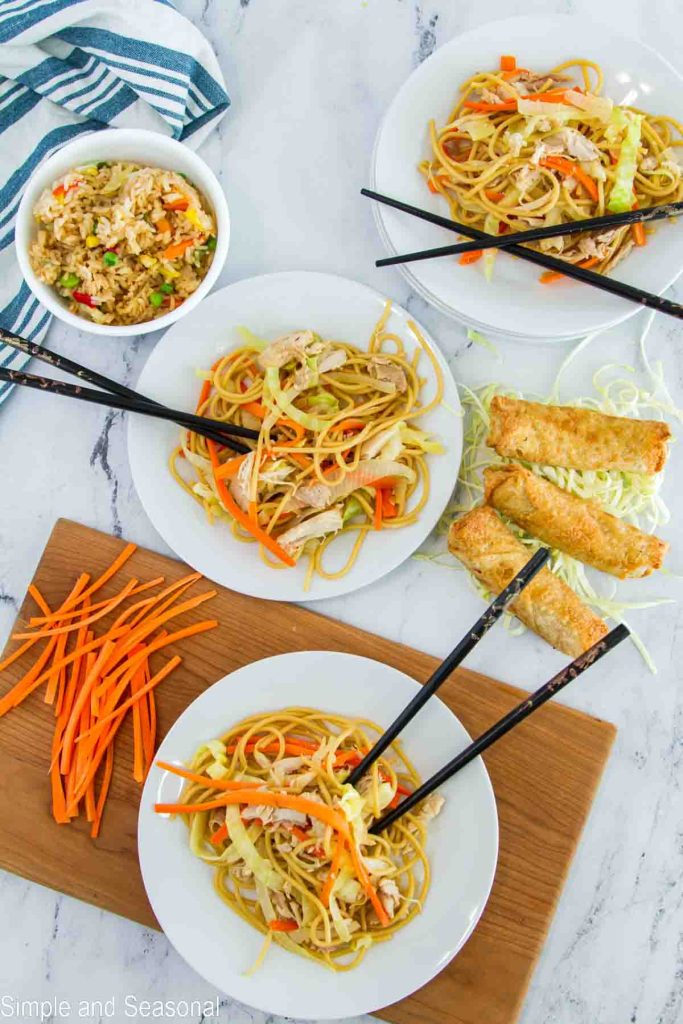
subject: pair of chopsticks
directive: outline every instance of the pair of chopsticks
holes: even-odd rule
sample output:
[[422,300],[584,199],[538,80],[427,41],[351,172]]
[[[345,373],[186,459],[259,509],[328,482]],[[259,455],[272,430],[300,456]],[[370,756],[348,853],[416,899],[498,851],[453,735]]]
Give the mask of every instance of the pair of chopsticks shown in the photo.
[[32,374],[0,367],[0,380],[57,395],[172,422],[203,436],[240,454],[247,454],[251,449],[235,438],[241,438],[257,441],[259,437],[258,431],[167,407],[142,395],[130,388],[42,346],[0,328],[0,342],[104,390],[99,391]]
[[440,256],[454,255],[481,249],[500,248],[524,260],[639,304],[678,318],[683,318],[683,305],[604,275],[526,247],[523,243],[549,238],[579,233],[595,229],[603,229],[667,218],[683,213],[683,202],[679,202],[583,220],[567,224],[502,235],[492,235],[449,218],[438,215],[368,189],[362,188],[361,194],[378,202],[433,224],[456,232],[475,241],[388,257],[375,261],[378,267],[413,262]]
[[[540,707],[573,680],[629,636],[628,628],[621,623],[608,634],[521,702],[476,739],[393,809],[376,821],[370,830],[373,834],[382,832],[408,811],[418,804]],[[534,578],[550,558],[550,550],[541,547],[489,607],[377,741],[346,779],[347,783],[354,786],[394,740],[500,617],[507,606]]]

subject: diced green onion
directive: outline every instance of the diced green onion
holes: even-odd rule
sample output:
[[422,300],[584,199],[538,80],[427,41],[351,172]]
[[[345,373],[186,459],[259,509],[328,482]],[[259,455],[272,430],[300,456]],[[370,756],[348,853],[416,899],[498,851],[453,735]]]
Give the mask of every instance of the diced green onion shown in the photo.
[[215,251],[217,244],[217,240],[216,236],[211,235],[207,240],[206,244],[206,248],[211,252]]
[[149,299],[151,305],[156,308],[159,308],[162,304],[164,300],[164,295],[159,291],[155,291],[150,294]]
[[59,282],[60,286],[66,289],[74,289],[79,285],[80,279],[75,273],[65,273],[60,277]]
[[111,267],[115,266],[118,262],[119,258],[117,254],[112,251],[106,251],[103,256],[103,261],[105,265]]
[[166,282],[159,286],[159,291],[166,295],[173,293],[174,287],[171,282]]
[[110,163],[107,161],[99,161],[101,162],[97,162],[96,167],[98,170],[110,166]]

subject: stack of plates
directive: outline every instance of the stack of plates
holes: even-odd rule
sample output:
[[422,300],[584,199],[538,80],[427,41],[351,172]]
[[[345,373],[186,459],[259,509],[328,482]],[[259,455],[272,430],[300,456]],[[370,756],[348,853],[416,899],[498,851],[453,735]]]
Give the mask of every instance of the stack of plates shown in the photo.
[[[417,167],[430,153],[428,121],[444,124],[455,103],[460,85],[478,70],[497,67],[500,54],[515,54],[522,66],[543,70],[580,56],[601,64],[605,75],[604,93],[616,102],[683,120],[683,79],[664,58],[638,41],[616,35],[612,29],[580,17],[562,16],[522,17],[489,24],[451,40],[417,69],[400,90],[380,127],[373,158],[373,187],[376,191],[444,216],[450,215],[444,199],[429,192]],[[638,312],[640,306],[569,279],[549,286],[539,283],[540,269],[500,252],[491,282],[485,279],[481,263],[460,267],[452,256],[403,265],[401,269],[414,290],[439,310],[478,330],[525,340],[561,342],[614,326]],[[683,270],[683,231],[662,222],[647,247],[632,252],[615,270],[619,279],[660,295]],[[390,255],[454,243],[453,233],[377,203],[374,212],[382,241]]]

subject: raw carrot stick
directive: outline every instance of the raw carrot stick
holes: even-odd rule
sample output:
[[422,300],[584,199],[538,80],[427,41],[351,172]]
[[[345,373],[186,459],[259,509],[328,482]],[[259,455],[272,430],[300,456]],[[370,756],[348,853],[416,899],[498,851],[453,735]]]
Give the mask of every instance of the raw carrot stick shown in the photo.
[[[6,657],[0,664],[0,673],[12,664],[31,648],[40,638],[37,634]],[[45,611],[49,613],[50,609],[45,602],[37,588],[32,583],[28,589],[29,592],[41,609],[44,607]],[[73,588],[72,594],[76,593],[76,587]],[[85,576],[86,582],[90,578]],[[68,597],[65,606],[68,602]]]
[[67,813],[76,813],[78,804],[91,780],[95,777],[102,761],[106,755],[107,750],[113,742],[115,736],[123,722],[123,716],[111,725],[98,744],[95,754],[90,759],[86,775],[80,786],[74,778],[71,799],[71,803],[67,793]]
[[[134,759],[133,772],[133,777],[135,781],[140,783],[144,781],[143,727],[141,713],[141,707],[144,702],[138,698],[133,706]],[[144,669],[142,665],[132,674],[130,684],[132,697],[137,698],[138,691],[144,685]]]
[[[133,577],[126,585],[120,593],[113,598],[105,608],[91,614],[87,620],[89,624],[100,619],[113,610],[119,605],[128,597],[139,581]],[[67,625],[48,628],[39,631],[39,636],[50,636],[70,632],[78,629],[78,623],[67,624]],[[14,639],[27,639],[34,635],[31,633],[19,633],[13,635]]]
[[[57,689],[63,669],[53,669],[52,673],[49,679],[44,699],[45,703],[53,705],[55,701],[57,693]],[[57,663],[65,656],[68,634],[62,634],[57,636],[54,651],[54,657]]]
[[[80,617],[82,613],[80,609],[73,609],[66,612],[57,612],[46,614],[40,617],[32,617],[29,622],[29,626],[47,626],[60,620],[75,617]],[[135,596],[154,587],[165,581],[163,576],[157,578],[135,587],[128,596],[130,597]],[[106,606],[110,605],[112,599],[106,599],[90,606],[92,611],[96,611]]]
[[330,869],[324,882],[320,897],[321,901],[325,907],[329,907],[329,899],[335,882],[340,870],[344,854],[344,849],[345,845],[343,840],[340,836],[337,841]]
[[50,609],[40,591],[34,584],[30,584],[28,588],[28,592],[40,609],[43,611],[44,615],[52,615]]
[[91,830],[91,838],[97,838],[99,834],[102,817],[112,778],[114,761],[114,739],[112,735],[111,742],[106,746],[105,767],[98,798],[94,821]]
[[[196,581],[202,578],[200,573],[192,573],[187,576],[170,585],[156,596],[155,601],[161,602],[155,613],[156,615],[160,614],[164,611]],[[134,628],[145,616],[145,610],[138,612],[131,620],[130,625]],[[173,595],[170,600],[164,601],[169,595]],[[151,604],[149,611],[153,606]]]
[[[148,737],[148,742],[145,751],[145,771],[148,772],[153,760],[156,744],[157,718],[155,695],[153,690],[149,690],[148,695],[149,730]],[[148,668],[146,682],[150,681],[150,676]]]
[[51,637],[38,659],[31,668],[0,701],[0,717],[19,704],[28,697],[31,692],[35,689],[51,675],[52,668],[41,674],[42,670],[49,661],[53,653],[57,638]]
[[81,719],[81,714],[93,688],[98,680],[99,674],[108,661],[114,646],[112,641],[106,640],[99,653],[89,669],[78,694],[64,732],[61,760],[61,770],[63,775],[69,771],[71,760],[74,750],[74,742],[77,728]]
[[183,660],[177,655],[169,660],[165,666],[154,675],[150,681],[135,694],[114,710],[101,719],[92,727],[80,734],[79,741],[83,741],[87,737],[93,735],[99,735],[108,724],[124,714],[151,689],[158,684]]
[[[80,596],[79,603],[100,589],[125,563],[130,558],[137,548],[136,544],[128,543],[107,569]],[[60,611],[66,611],[73,607],[76,602],[76,598],[71,601],[68,598]]]
[[637,222],[632,225],[632,231],[635,245],[641,247],[647,245],[647,238],[645,228],[643,222]]

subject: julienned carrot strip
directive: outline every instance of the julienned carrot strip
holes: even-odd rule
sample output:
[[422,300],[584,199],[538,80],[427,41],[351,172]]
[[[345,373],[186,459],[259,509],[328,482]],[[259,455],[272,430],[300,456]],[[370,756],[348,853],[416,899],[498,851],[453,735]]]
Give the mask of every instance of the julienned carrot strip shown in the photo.
[[647,237],[644,225],[642,222],[637,222],[632,225],[633,240],[634,238],[635,245],[641,247],[647,245]]
[[67,813],[76,814],[78,805],[89,783],[96,776],[98,769],[123,721],[123,717],[111,725],[98,744],[95,753],[90,759],[85,778],[79,787],[72,775],[70,777],[73,781],[71,793],[71,801],[67,795]]
[[299,926],[295,920],[287,919],[274,919],[268,922],[269,929],[274,932],[292,932],[298,930]]
[[[177,655],[169,660],[166,665],[153,676],[149,683],[139,689],[137,693],[104,717],[98,720],[96,724],[79,736],[79,741],[83,741],[87,737],[93,735],[99,735],[109,723],[123,715],[152,688],[157,685],[183,660]],[[206,624],[200,623],[200,626]]]
[[[220,799],[197,804],[155,804],[155,810],[159,813],[198,813],[223,806],[244,804],[253,805],[262,805],[297,810],[313,818],[317,818],[330,826],[348,839],[350,835],[347,819],[339,812],[330,806],[288,793],[273,792],[261,789],[242,788],[231,792],[225,792]],[[222,780],[211,780],[211,788],[222,788],[219,784]],[[176,766],[164,765],[165,769],[180,774]]]
[[[29,625],[33,627],[43,626],[47,626],[58,621],[70,618],[79,617],[83,614],[81,609],[73,609],[61,614],[59,611],[38,617],[32,617],[29,621]],[[128,596],[130,597],[135,596],[154,587],[165,581],[163,576],[157,578],[135,587]],[[111,604],[111,598],[92,604],[89,609],[94,612]]]
[[[148,693],[148,708],[150,728],[149,726],[148,743],[145,752],[146,771],[148,771],[152,763],[156,746],[157,715],[154,691],[150,690]],[[149,682],[151,677],[147,669],[146,682]]]
[[509,55],[502,55],[500,58],[500,71],[510,72],[516,69],[517,64],[515,56]]
[[[97,656],[89,668],[77,696],[64,732],[60,765],[62,774],[68,774],[74,749],[74,744],[77,728],[82,725],[82,712],[88,701],[92,690],[96,683],[114,648],[114,643],[110,640],[106,640]],[[85,731],[81,727],[80,731]]]
[[508,101],[502,101],[499,103],[491,103],[475,101],[466,101],[462,104],[465,108],[474,110],[485,113],[495,113],[509,111],[513,111],[517,109],[517,101],[513,99]]
[[485,195],[490,201],[494,202],[498,202],[505,198],[505,193],[495,190],[485,190]]
[[335,882],[340,870],[344,854],[344,849],[345,845],[343,839],[339,837],[336,844],[330,869],[323,885],[320,898],[325,907],[329,907],[329,899]]
[[383,502],[382,489],[378,487],[375,490],[375,501],[373,523],[374,529],[378,531],[382,529],[383,513]]
[[337,424],[332,428],[332,432],[342,432],[342,433],[361,430],[368,424],[360,418],[350,418],[345,420],[344,420]]
[[50,637],[44,650],[31,668],[0,701],[0,717],[24,701],[30,694],[35,689],[49,678],[52,672],[52,667],[42,674],[43,669],[53,654],[56,643],[56,638]]
[[[40,638],[37,634],[6,657],[0,664],[0,673],[12,664],[31,648]],[[28,587],[28,591],[42,610],[45,609],[49,614],[50,610],[37,588],[32,584]],[[68,603],[69,599],[68,597],[62,608]],[[73,588],[72,595],[76,592],[76,587]],[[90,578],[85,576],[86,582]],[[0,701],[0,706],[2,705],[2,701]],[[0,711],[0,714],[5,713]]]
[[292,567],[297,563],[280,546],[275,539],[263,530],[249,518],[248,514],[244,513],[234,500],[224,482],[216,477],[216,471],[220,465],[215,442],[207,439],[207,444],[214,472],[214,477],[220,498],[226,509],[233,517],[241,525],[266,548],[288,566]]
[[247,455],[240,455],[230,459],[225,463],[221,464],[219,468],[215,472],[216,479],[222,479],[220,480],[231,479],[236,476]]
[[[45,703],[52,705],[55,703],[60,678],[64,669],[55,669],[49,678],[44,699]],[[65,656],[68,634],[62,634],[57,637],[57,641],[55,645],[54,658],[58,662]]]
[[[540,276],[539,281],[544,284],[548,284],[560,280],[564,279],[566,275],[558,271],[546,271]],[[578,263],[577,266],[585,269],[589,269],[598,263],[599,259],[596,257],[591,257]]]
[[[172,584],[159,593],[155,598],[155,603],[160,601],[160,606],[155,610],[155,615],[160,615],[164,611],[196,581],[202,578],[200,573],[191,573]],[[133,629],[147,615],[144,610],[139,612],[131,619],[130,624]],[[171,595],[173,595],[170,600],[164,600]],[[150,611],[154,605],[148,606]]]
[[397,508],[392,496],[391,489],[385,488],[381,490],[382,498],[382,511],[383,519],[388,519],[396,517]]
[[390,920],[384,907],[371,881],[361,857],[352,839],[349,844],[349,848],[354,869],[361,884],[367,896],[371,903],[380,922],[383,926],[387,926]]
[[[133,776],[135,781],[140,783],[144,781],[144,742],[145,730],[143,724],[142,709],[144,705],[146,721],[146,702],[138,698],[133,706],[134,757]],[[132,675],[130,683],[132,697],[137,697],[138,692],[145,684],[143,663],[141,664]]]
[[49,607],[40,591],[34,584],[30,584],[28,588],[28,592],[33,599],[44,614],[48,616],[52,614]]
[[543,158],[539,161],[540,165],[547,168],[556,170],[565,177],[572,177],[585,188],[593,202],[598,202],[599,195],[597,186],[594,180],[582,169],[578,163],[559,156],[550,156]]
[[[133,578],[126,585],[120,593],[113,598],[105,608],[91,614],[87,620],[89,624],[100,619],[113,610],[119,605],[128,597],[139,581]],[[62,626],[57,626],[53,628],[44,629],[39,631],[40,636],[52,636],[70,632],[78,629],[79,623],[73,623]],[[33,634],[31,633],[19,633],[13,634],[13,638],[22,640],[30,638]]]
[[[128,543],[107,569],[82,593],[78,599],[78,603],[81,603],[86,597],[90,597],[106,583],[125,563],[130,558],[137,548],[136,544]],[[70,600],[68,599],[59,611],[67,611],[77,603],[77,599]]]
[[458,258],[459,265],[469,265],[478,261],[483,255],[483,250],[473,250],[462,254]]
[[233,780],[213,779],[208,776],[193,772],[165,762],[157,761],[157,767],[190,781],[203,785],[209,788],[227,791],[250,789],[256,789],[262,786],[263,782],[254,782]]
[[91,838],[97,838],[99,834],[105,803],[107,798],[112,778],[114,761],[114,739],[112,735],[111,742],[106,746],[105,767],[98,798],[95,816],[92,826],[91,833]]

